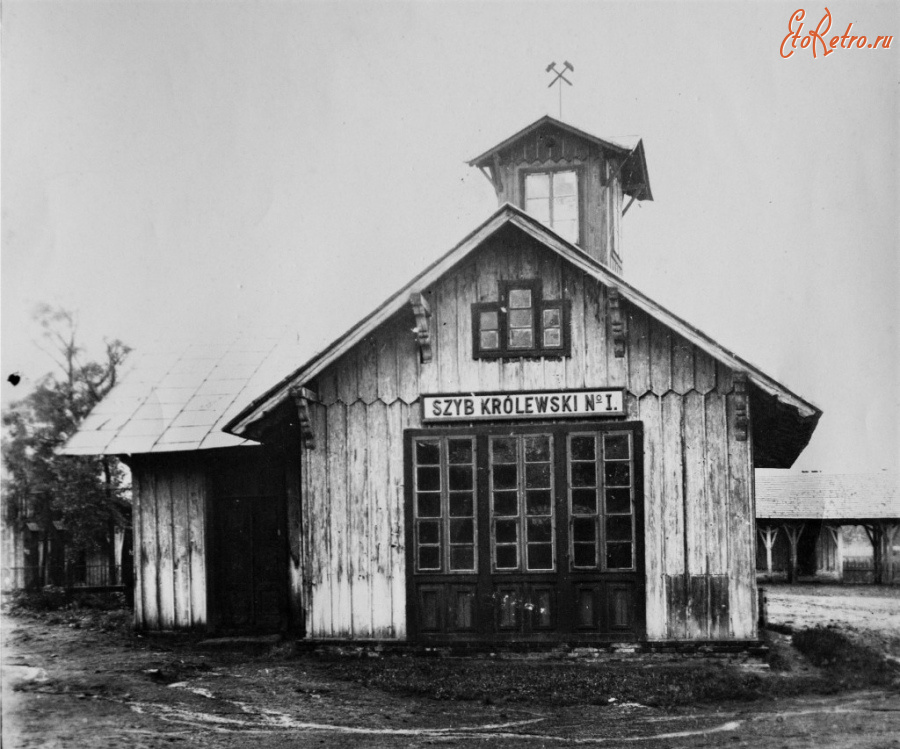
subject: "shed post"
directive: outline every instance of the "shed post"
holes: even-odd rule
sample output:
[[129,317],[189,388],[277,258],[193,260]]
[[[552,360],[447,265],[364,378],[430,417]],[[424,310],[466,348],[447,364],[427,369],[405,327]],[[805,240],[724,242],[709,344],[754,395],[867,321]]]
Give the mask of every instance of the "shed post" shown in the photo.
[[796,524],[786,523],[784,527],[790,546],[790,559],[788,573],[788,583],[795,583],[798,575],[798,545],[799,539],[804,529],[805,524],[801,522]]

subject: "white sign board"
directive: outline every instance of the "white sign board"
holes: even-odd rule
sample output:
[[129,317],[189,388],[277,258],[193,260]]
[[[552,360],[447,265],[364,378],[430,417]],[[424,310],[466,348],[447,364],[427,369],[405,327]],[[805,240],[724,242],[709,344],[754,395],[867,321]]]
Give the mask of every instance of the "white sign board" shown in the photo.
[[483,420],[548,419],[624,416],[624,389],[598,389],[597,390],[500,393],[487,393],[423,395],[423,422],[445,422]]

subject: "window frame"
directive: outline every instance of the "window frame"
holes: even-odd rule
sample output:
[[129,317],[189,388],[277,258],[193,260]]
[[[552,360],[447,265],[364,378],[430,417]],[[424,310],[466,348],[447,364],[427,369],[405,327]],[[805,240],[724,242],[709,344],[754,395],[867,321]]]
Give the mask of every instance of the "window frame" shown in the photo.
[[[415,550],[414,561],[416,574],[477,575],[479,560],[477,476],[478,458],[477,438],[473,435],[433,434],[413,437],[410,456],[413,462],[412,475],[412,490],[413,536],[411,540]],[[451,486],[450,476],[451,468],[457,466],[471,466],[472,490],[454,490]],[[449,443],[455,440],[471,442],[471,463],[454,463],[450,460]],[[418,468],[439,468],[439,489],[421,491],[418,482]],[[471,520],[473,528],[473,540],[469,543],[454,543],[451,530],[452,522],[467,520]],[[471,493],[472,515],[453,515],[451,511],[451,494]],[[469,568],[454,568],[452,550],[454,546],[471,546],[473,551],[473,566]],[[439,499],[439,514],[424,516],[419,514],[418,497],[422,494],[436,494]],[[436,445],[439,463],[435,464],[419,464],[415,449],[419,443]],[[419,549],[423,546],[438,549],[439,567],[422,567]],[[436,524],[438,528],[437,542],[421,543],[420,527],[423,523]]]
[[[552,185],[553,181],[552,177],[553,173],[568,172],[574,172],[576,177],[577,237],[573,240],[562,239],[581,247],[584,233],[584,223],[583,219],[584,211],[584,191],[583,164],[561,164],[554,166],[521,167],[518,172],[520,202],[520,208],[555,233],[558,233],[552,223],[552,204],[553,198]],[[550,223],[544,223],[527,211],[526,177],[535,174],[550,174],[548,199],[550,210]]]
[[[637,486],[636,482],[637,458],[635,454],[635,433],[628,429],[608,429],[603,431],[571,431],[566,436],[566,465],[568,489],[569,549],[570,569],[578,572],[628,573],[638,570],[636,529],[638,510],[636,503]],[[575,513],[574,492],[582,488],[574,483],[574,463],[594,464],[594,484],[591,488],[595,496],[595,509],[593,513]],[[594,549],[595,557],[593,565],[576,564],[575,545],[587,543],[576,540],[574,527],[576,519],[591,522],[594,528]],[[606,467],[607,463],[623,463],[629,465],[629,482],[627,486],[621,485],[607,486]],[[609,517],[626,517],[630,518],[631,534],[629,539],[608,539]],[[616,545],[629,544],[632,564],[626,567],[609,565],[608,548],[609,543]],[[609,512],[607,490],[618,490],[627,489],[629,494],[629,512]],[[593,460],[573,458],[572,442],[577,437],[591,437],[595,439]],[[611,457],[607,454],[606,440],[610,437],[626,437],[628,446],[628,454],[625,458]]]
[[[498,300],[494,302],[476,302],[471,305],[472,349],[474,359],[498,359],[567,357],[571,356],[571,300],[562,298],[554,299],[543,299],[541,279],[527,279],[517,280],[503,279],[498,282]],[[527,348],[512,348],[509,344],[509,298],[511,290],[531,290],[532,299],[533,345]],[[498,321],[498,349],[484,349],[481,345],[481,316],[482,312],[496,312]],[[560,313],[560,346],[544,346],[544,311],[558,309]]]

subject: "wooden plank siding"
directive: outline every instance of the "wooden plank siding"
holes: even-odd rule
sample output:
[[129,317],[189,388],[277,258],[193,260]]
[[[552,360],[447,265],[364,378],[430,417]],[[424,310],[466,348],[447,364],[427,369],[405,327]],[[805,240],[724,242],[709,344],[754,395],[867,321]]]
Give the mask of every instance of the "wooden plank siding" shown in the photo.
[[136,572],[135,625],[140,628],[163,630],[201,627],[207,625],[207,557],[208,498],[206,472],[201,458],[191,455],[168,457],[135,456],[132,465],[135,512],[134,535]]
[[[398,312],[358,346],[321,372],[311,384],[320,401],[313,409],[315,448],[301,450],[304,493],[301,523],[308,637],[402,639],[406,633],[403,458],[403,430],[421,427],[419,394],[534,389],[567,389],[620,386],[626,388],[627,419],[644,423],[644,493],[647,635],[649,639],[746,639],[756,637],[751,441],[736,439],[732,372],[638,308],[622,300],[626,324],[626,356],[614,356],[606,288],[527,237],[502,233],[423,292],[431,307],[432,361],[423,364],[413,335],[411,310]],[[546,299],[561,298],[571,303],[571,357],[525,360],[472,359],[471,304],[496,301],[501,279],[541,278]]]

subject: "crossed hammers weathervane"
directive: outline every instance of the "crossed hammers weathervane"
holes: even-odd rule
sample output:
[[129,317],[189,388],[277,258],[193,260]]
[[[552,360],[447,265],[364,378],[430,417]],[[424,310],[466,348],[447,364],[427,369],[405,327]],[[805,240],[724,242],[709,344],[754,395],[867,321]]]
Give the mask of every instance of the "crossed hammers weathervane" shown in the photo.
[[551,62],[546,68],[546,72],[550,72],[555,73],[555,77],[548,86],[548,88],[558,83],[559,85],[559,111],[560,119],[562,119],[562,81],[572,86],[572,82],[565,77],[566,71],[574,71],[574,67],[569,61],[564,61],[562,70],[557,70],[555,62]]

